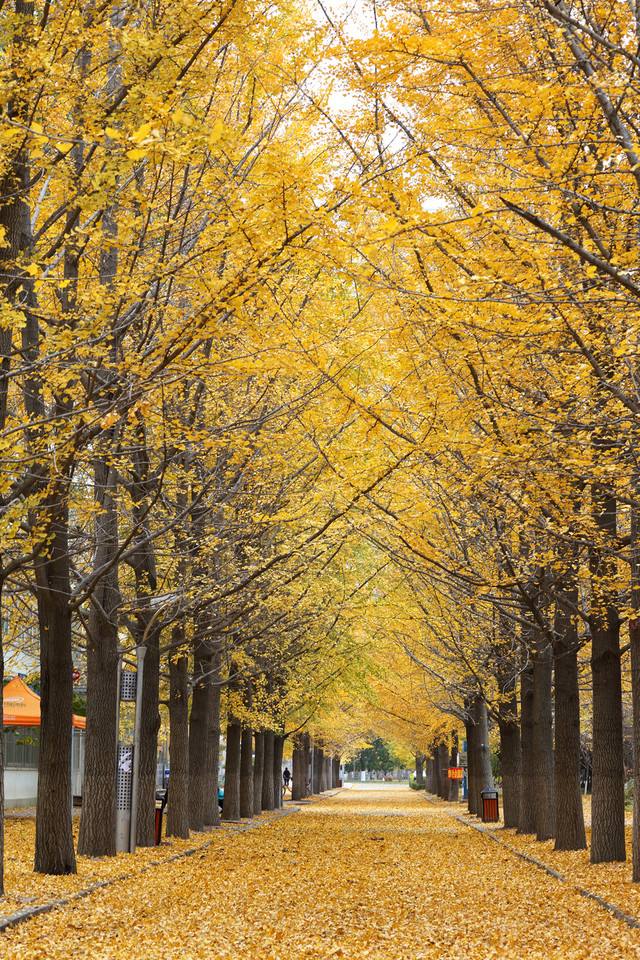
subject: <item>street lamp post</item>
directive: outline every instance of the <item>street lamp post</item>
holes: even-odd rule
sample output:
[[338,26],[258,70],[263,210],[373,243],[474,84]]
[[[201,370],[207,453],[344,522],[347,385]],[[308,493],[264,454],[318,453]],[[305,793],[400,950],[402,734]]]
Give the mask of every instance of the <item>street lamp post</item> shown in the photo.
[[134,729],[133,758],[131,805],[131,813],[129,843],[129,852],[134,853],[136,846],[137,818],[139,787],[140,753],[142,712],[142,702],[144,667],[144,662],[146,651],[146,646],[140,645],[136,647],[137,657],[136,690],[135,724]]

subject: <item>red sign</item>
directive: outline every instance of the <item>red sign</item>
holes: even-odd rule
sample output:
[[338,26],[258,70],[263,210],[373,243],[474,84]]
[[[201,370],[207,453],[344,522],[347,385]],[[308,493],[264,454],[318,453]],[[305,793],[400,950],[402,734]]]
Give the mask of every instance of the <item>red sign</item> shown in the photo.
[[452,780],[462,780],[464,776],[464,767],[448,767],[448,778]]

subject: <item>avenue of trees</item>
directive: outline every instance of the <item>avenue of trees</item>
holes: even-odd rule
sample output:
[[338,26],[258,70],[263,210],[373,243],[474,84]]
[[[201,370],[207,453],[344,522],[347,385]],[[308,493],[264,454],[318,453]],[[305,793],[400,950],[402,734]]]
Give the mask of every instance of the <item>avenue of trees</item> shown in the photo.
[[[69,794],[74,661],[87,673],[86,781],[76,850],[90,856],[114,855],[118,664],[145,648],[138,843],[152,844],[157,745],[161,720],[169,725],[171,784],[167,832],[182,837],[216,823],[220,736],[226,737],[225,818],[245,817],[278,804],[283,739],[293,744],[294,798],[331,786],[337,779],[336,756],[354,753],[373,732],[411,751],[443,796],[441,774],[467,735],[472,812],[490,778],[489,731],[498,736],[506,824],[569,850],[587,845],[578,775],[585,735],[593,755],[591,858],[595,862],[625,859],[625,780],[640,778],[640,465],[638,461],[640,278],[637,267],[640,203],[640,21],[628,2],[369,0],[347,17],[339,3],[239,0],[87,3],[16,0],[0,7],[0,577],[3,641],[38,653],[42,699],[35,869],[49,874],[76,870]],[[633,878],[640,881],[640,796],[635,790]]]

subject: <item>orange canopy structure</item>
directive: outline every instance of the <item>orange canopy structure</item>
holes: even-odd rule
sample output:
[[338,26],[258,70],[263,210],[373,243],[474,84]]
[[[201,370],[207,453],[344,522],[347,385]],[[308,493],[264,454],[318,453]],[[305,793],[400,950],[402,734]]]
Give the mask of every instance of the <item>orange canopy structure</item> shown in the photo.
[[[21,678],[17,677],[9,681],[3,689],[3,726],[39,726],[41,717],[40,712],[40,698]],[[86,726],[86,718],[73,714],[72,723],[74,728],[84,730]]]

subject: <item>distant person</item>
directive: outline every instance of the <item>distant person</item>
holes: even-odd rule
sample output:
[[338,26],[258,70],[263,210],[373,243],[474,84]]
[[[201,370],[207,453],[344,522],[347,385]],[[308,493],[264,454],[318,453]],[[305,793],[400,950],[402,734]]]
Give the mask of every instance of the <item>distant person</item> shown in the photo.
[[291,773],[287,766],[283,772],[283,777],[284,791],[288,790],[291,779]]

